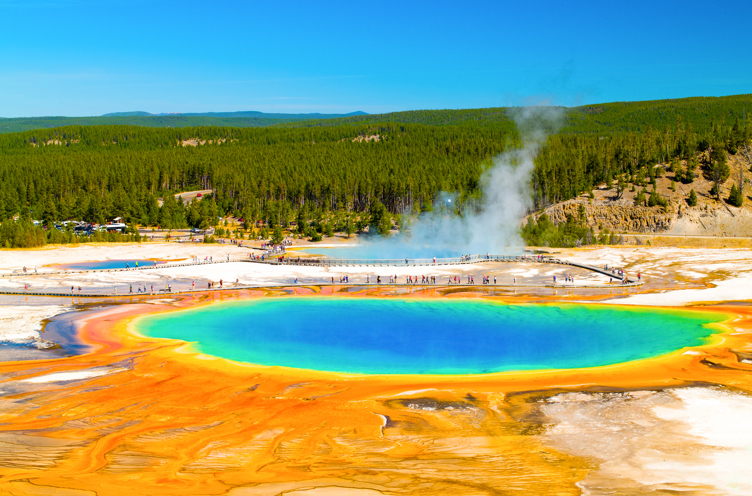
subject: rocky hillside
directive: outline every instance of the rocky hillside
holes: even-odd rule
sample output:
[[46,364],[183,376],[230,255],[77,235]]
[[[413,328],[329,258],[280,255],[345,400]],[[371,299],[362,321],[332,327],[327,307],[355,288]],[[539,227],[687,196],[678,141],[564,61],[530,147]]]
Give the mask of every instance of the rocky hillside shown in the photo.
[[[706,179],[701,168],[696,169],[694,181],[685,184],[678,180],[668,164],[656,164],[656,191],[667,203],[666,207],[660,206],[649,207],[637,204],[636,200],[641,190],[648,197],[654,187],[637,177],[632,183],[626,175],[623,179],[624,189],[620,195],[617,180],[610,186],[602,184],[590,194],[586,193],[577,198],[550,206],[544,210],[554,223],[565,222],[567,214],[577,216],[579,205],[584,205],[588,225],[598,232],[606,229],[620,233],[658,233],[682,235],[739,236],[752,236],[752,173],[747,159],[740,154],[727,156],[731,173],[721,188],[721,202],[711,192],[714,183]],[[744,202],[741,208],[734,207],[727,202],[732,185],[738,184],[740,168],[743,173],[743,190]],[[688,199],[691,190],[695,191],[697,198],[697,206],[689,206]],[[680,165],[684,169],[687,163],[683,160]],[[700,157],[701,162],[708,157]]]

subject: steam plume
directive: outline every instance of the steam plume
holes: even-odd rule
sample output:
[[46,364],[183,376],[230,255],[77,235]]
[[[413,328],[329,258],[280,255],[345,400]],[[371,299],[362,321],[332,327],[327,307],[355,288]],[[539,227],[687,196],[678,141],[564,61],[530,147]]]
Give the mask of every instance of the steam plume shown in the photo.
[[524,244],[519,233],[520,221],[532,209],[531,180],[535,156],[548,135],[556,129],[563,114],[561,108],[536,106],[511,109],[510,114],[517,124],[523,143],[522,147],[506,151],[493,159],[493,165],[482,174],[480,184],[482,195],[480,201],[465,206],[462,215],[455,215],[456,195],[448,193],[439,193],[434,206],[434,211],[420,214],[410,225],[408,233],[368,240],[358,255],[363,258],[405,258],[455,257],[465,254],[516,254],[522,251]]

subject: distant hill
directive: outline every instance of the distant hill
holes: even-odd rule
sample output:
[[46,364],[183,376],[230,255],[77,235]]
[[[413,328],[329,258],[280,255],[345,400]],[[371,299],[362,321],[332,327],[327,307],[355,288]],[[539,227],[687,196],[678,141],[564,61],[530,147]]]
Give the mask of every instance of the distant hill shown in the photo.
[[130,112],[119,112],[104,114],[100,117],[121,117],[144,116],[180,116],[203,117],[255,118],[288,119],[324,119],[349,117],[369,114],[359,111],[343,114],[324,114],[318,113],[296,114],[274,113],[267,113],[255,111],[217,112],[191,113],[160,113],[154,114],[142,111],[134,111]]
[[[517,108],[511,107],[492,107],[494,108],[420,110],[375,114],[356,112],[345,114],[285,114],[250,111],[171,114],[150,114],[140,111],[112,113],[97,117],[44,117],[0,119],[0,133],[7,133],[75,125],[131,125],[149,127],[196,127],[207,126],[230,127],[328,127],[358,124],[375,125],[385,123],[420,124],[433,126],[488,127],[509,130],[517,129],[512,117]],[[666,126],[676,128],[678,121],[697,129],[710,129],[714,124],[733,125],[736,118],[743,119],[743,114],[752,110],[752,94],[719,97],[699,97],[631,102],[617,102],[570,107],[550,107],[560,113],[561,118],[555,127],[549,122],[527,121],[526,126],[533,128],[546,128],[549,133],[578,134],[610,134],[628,132],[644,132],[648,127],[664,133]]]
[[356,112],[345,114],[320,114],[316,113],[302,114],[275,114],[252,111],[173,114],[152,114],[142,111],[108,113],[102,116],[82,117],[67,117],[63,116],[8,118],[0,118],[0,133],[8,133],[26,131],[36,129],[53,128],[74,125],[131,125],[149,127],[193,127],[208,126],[231,127],[264,127],[272,125],[305,120],[320,120],[346,118],[354,116],[368,115],[363,112]]
[[134,111],[132,112],[118,112],[105,114],[100,117],[121,117],[142,116],[148,116],[155,115],[144,111]]
[[159,114],[153,115],[165,116],[180,115],[178,116],[212,117],[241,118],[258,118],[281,119],[292,119],[296,120],[303,119],[327,119],[351,117],[355,116],[368,115],[367,113],[360,111],[353,112],[345,114],[323,114],[319,113],[297,114],[271,113],[265,113],[257,111],[238,111],[236,112],[218,112],[196,113]]
[[[558,127],[549,131],[569,134],[590,133],[607,134],[625,132],[643,132],[649,127],[662,132],[666,126],[676,127],[677,119],[698,129],[712,127],[712,123],[730,125],[738,118],[743,119],[743,113],[752,111],[752,93],[720,97],[696,97],[647,101],[602,103],[575,107],[548,107],[562,114]],[[277,125],[288,127],[327,127],[348,124],[378,124],[387,122],[408,124],[445,125],[468,127],[506,127],[511,125],[516,107],[498,107],[494,108],[421,110],[351,116],[321,120],[310,120],[288,121]],[[532,121],[525,122],[527,127],[550,127],[550,122],[543,123]]]

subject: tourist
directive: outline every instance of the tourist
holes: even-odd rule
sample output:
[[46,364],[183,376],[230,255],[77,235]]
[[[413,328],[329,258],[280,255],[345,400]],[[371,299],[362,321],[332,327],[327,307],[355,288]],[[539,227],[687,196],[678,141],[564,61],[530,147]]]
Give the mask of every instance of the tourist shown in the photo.
[[195,281],[192,281],[192,290],[195,290]]

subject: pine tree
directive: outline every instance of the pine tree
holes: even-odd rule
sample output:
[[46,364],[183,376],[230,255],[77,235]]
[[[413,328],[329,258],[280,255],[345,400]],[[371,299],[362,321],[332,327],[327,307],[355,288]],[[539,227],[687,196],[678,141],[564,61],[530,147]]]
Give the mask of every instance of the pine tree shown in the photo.
[[729,195],[728,202],[732,205],[736,207],[741,207],[743,203],[743,196],[739,190],[736,186],[736,184],[733,184]]
[[697,197],[696,193],[694,189],[692,189],[687,199],[687,202],[689,206],[693,207],[697,205]]

